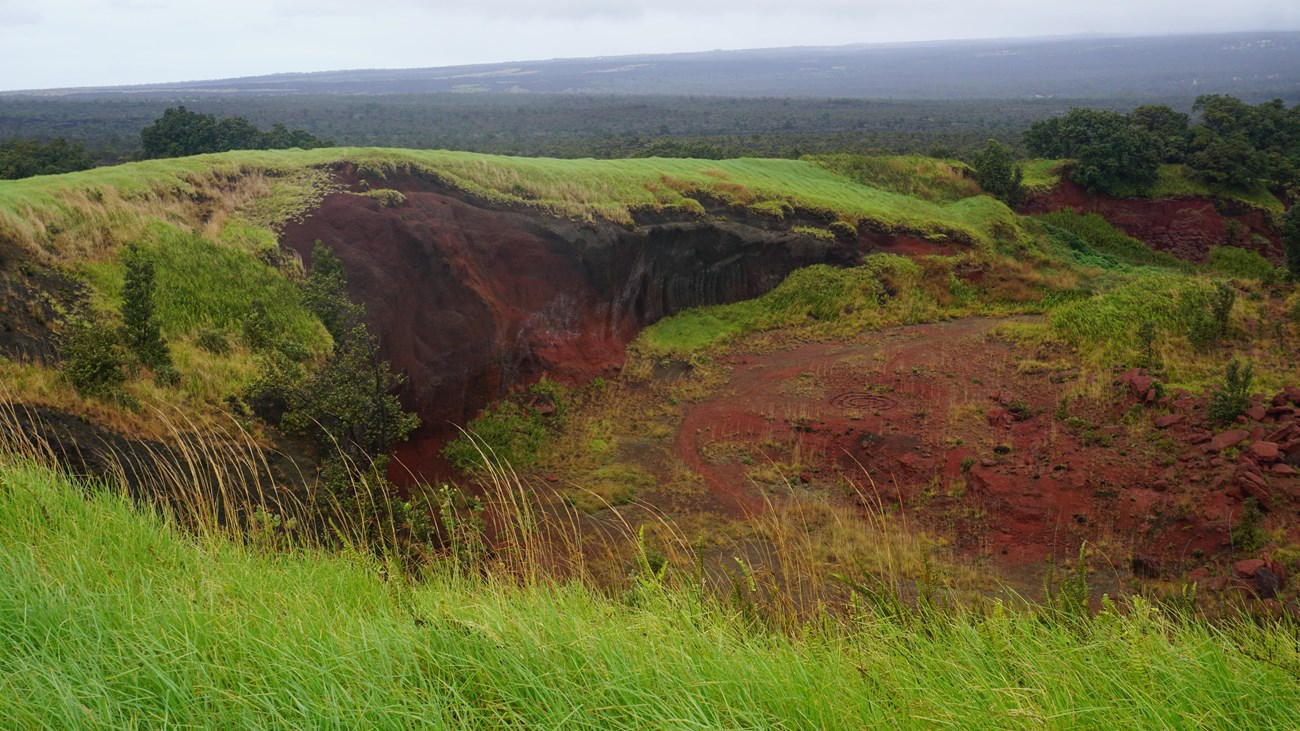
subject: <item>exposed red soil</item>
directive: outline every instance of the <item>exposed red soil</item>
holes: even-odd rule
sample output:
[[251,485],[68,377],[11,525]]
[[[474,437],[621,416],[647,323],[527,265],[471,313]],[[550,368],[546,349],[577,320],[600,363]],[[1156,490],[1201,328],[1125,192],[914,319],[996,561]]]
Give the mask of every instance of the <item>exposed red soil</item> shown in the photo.
[[329,246],[345,265],[351,297],[366,305],[369,324],[380,340],[381,355],[409,379],[401,398],[427,425],[396,456],[413,471],[431,478],[450,474],[438,454],[447,437],[487,404],[544,373],[557,380],[579,382],[616,372],[623,362],[624,346],[645,326],[685,308],[747,299],[766,293],[794,269],[816,263],[851,264],[865,251],[884,245],[908,252],[944,253],[952,247],[906,238],[867,236],[857,241],[823,241],[790,232],[785,224],[735,211],[718,210],[707,221],[650,216],[633,229],[605,222],[583,223],[489,205],[425,179],[392,177],[383,184],[404,193],[406,202],[393,207],[354,192],[365,189],[355,170],[342,167],[337,176],[347,192],[329,194],[315,211],[284,229],[280,241],[308,261],[316,240]]
[[[1087,213],[1097,213],[1126,234],[1144,242],[1153,248],[1189,261],[1204,261],[1211,247],[1230,244],[1258,252],[1276,264],[1282,262],[1282,250],[1278,233],[1264,211],[1242,204],[1216,202],[1208,198],[1190,197],[1155,200],[1132,198],[1116,198],[1088,193],[1068,179],[1064,179],[1053,190],[1032,198],[1022,206],[1020,213],[1034,214],[1066,209]],[[1236,238],[1230,230],[1230,221],[1236,224]]]
[[1222,457],[1223,444],[1209,452],[1204,400],[1180,394],[1145,405],[1144,374],[1127,374],[1115,388],[1117,407],[1069,406],[1070,420],[1056,410],[1074,372],[1021,370],[1026,354],[988,334],[998,321],[974,319],[894,329],[853,344],[808,344],[773,353],[740,353],[730,357],[731,379],[715,395],[688,408],[674,444],[680,458],[703,477],[716,504],[740,516],[765,509],[764,486],[749,478],[755,465],[773,463],[799,471],[788,478],[839,495],[849,479],[886,504],[901,505],[912,520],[949,539],[960,549],[1010,571],[1036,575],[1046,558],[1069,562],[1083,540],[1101,549],[1116,566],[1145,576],[1176,575],[1231,556],[1230,530],[1241,519],[1244,498],[1253,496],[1276,516],[1293,512],[1300,481],[1291,465],[1300,461],[1300,426],[1293,401],[1283,393],[1274,405],[1254,411],[1232,448],[1250,445],[1237,460]]

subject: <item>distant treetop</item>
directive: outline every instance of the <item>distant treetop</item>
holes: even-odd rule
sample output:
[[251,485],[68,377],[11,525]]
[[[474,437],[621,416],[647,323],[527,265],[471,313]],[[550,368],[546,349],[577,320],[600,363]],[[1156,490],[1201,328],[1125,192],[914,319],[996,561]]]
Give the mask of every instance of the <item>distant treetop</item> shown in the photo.
[[179,157],[207,153],[246,149],[284,149],[297,147],[305,150],[332,145],[303,130],[288,130],[282,123],[276,122],[270,131],[264,132],[242,116],[218,118],[213,115],[189,111],[183,106],[166,109],[161,117],[141,131],[144,158]]

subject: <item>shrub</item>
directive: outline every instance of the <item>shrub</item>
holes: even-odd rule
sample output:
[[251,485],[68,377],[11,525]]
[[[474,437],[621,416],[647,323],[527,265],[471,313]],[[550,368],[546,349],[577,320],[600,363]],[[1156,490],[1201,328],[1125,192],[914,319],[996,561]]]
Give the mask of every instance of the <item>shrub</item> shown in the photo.
[[1015,161],[1012,149],[993,140],[989,140],[985,147],[974,155],[972,162],[975,180],[985,192],[998,198],[1013,208],[1023,202],[1025,194],[1023,169]]
[[517,399],[510,399],[489,407],[467,424],[465,429],[471,434],[461,436],[447,445],[443,453],[460,471],[467,472],[484,467],[484,456],[519,469],[528,469],[536,463],[553,428],[562,420],[565,409],[563,391],[556,383],[543,380],[528,389],[541,401],[554,406],[554,411],[549,417],[540,410]]
[[195,344],[202,349],[213,354],[220,355],[228,353],[230,349],[230,345],[225,333],[220,330],[212,328],[205,328],[198,333],[195,339]]
[[1277,277],[1277,270],[1269,261],[1256,252],[1233,246],[1224,246],[1211,249],[1206,265],[1210,270],[1236,277],[1254,279],[1267,283],[1273,282]]
[[1208,413],[1211,421],[1222,424],[1231,423],[1249,407],[1249,393],[1253,379],[1253,365],[1248,363],[1243,367],[1235,357],[1227,364],[1224,381],[1211,398],[1208,409]]
[[1210,302],[1210,310],[1217,335],[1221,338],[1228,334],[1230,314],[1236,298],[1236,292],[1230,285],[1217,280],[1214,285],[1214,290]]
[[1155,323],[1149,319],[1144,319],[1139,325],[1136,333],[1139,346],[1139,361],[1138,365],[1152,371],[1158,370],[1161,365],[1159,357],[1155,349],[1155,343],[1158,333]]
[[829,224],[828,228],[837,238],[852,239],[857,237],[858,233],[857,228],[852,224],[845,221],[838,220]]
[[1243,502],[1243,509],[1237,523],[1230,531],[1230,537],[1233,548],[1237,551],[1247,553],[1256,551],[1266,543],[1267,539],[1259,527],[1263,517],[1257,502],[1254,498],[1247,498]]
[[160,324],[155,313],[155,269],[152,260],[146,258],[136,245],[130,244],[123,257],[125,269],[122,297],[123,340],[142,365],[153,371],[157,382],[164,384],[175,383],[179,378],[174,366],[167,344],[161,334]]
[[129,362],[127,352],[120,342],[117,329],[78,317],[70,322],[61,340],[61,353],[64,360],[62,372],[82,397],[93,397],[120,402],[127,398],[121,387],[126,378],[125,369]]
[[1286,269],[1292,278],[1300,281],[1300,206],[1294,205],[1282,216],[1281,227],[1281,236],[1285,254]]

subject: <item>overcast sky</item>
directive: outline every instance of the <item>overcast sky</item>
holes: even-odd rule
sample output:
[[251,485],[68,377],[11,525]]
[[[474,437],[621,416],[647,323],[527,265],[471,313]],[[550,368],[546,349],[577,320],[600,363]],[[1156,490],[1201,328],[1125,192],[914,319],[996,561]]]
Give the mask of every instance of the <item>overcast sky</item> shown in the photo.
[[1300,0],[803,0],[355,0],[0,0],[0,90],[197,80],[296,71],[366,68],[400,68],[606,55],[810,45],[1095,33],[1133,35],[1250,30],[1300,30]]

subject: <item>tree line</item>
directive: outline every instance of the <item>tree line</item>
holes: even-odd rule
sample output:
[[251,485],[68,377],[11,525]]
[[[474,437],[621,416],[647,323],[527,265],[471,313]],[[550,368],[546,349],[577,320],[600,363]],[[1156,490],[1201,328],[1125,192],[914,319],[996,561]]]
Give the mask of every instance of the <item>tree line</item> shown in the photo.
[[1126,114],[1104,109],[1073,108],[1066,115],[1033,123],[1024,135],[1024,147],[1032,157],[1076,159],[1070,178],[1090,192],[1123,196],[1147,192],[1156,184],[1160,164],[1181,164],[1195,177],[1210,185],[1242,190],[1261,185],[1280,193],[1300,186],[1300,105],[1288,107],[1280,98],[1253,106],[1231,96],[1204,95],[1197,98],[1191,109],[1198,119],[1164,105],[1143,105]]

